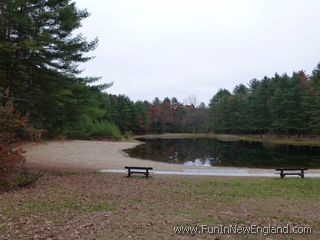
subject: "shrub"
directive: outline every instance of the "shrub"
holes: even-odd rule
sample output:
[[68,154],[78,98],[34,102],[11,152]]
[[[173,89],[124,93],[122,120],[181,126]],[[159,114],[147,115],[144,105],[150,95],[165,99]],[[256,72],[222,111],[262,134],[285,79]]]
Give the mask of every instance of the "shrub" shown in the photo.
[[124,136],[125,139],[129,139],[132,138],[133,135],[132,131],[125,131]]
[[23,167],[19,169],[18,168],[16,180],[16,185],[20,187],[25,187],[33,184],[40,178],[45,174],[45,171],[35,172],[29,170],[29,169]]
[[110,137],[116,140],[120,140],[121,138],[121,133],[118,127],[114,123],[106,122],[108,121],[98,122],[94,122],[89,115],[82,115],[78,123],[76,123],[72,130],[71,129],[68,135],[68,136],[72,138],[76,138],[85,139],[93,136],[94,137]]
[[114,124],[107,121],[98,122],[94,122],[90,116],[85,114],[86,115],[81,115],[80,119],[79,120],[73,127],[69,132],[68,137],[75,138],[86,139],[90,137],[111,137],[116,140],[120,140],[121,138],[121,134],[120,130],[117,125]]
[[[1,185],[5,185],[9,183],[9,182],[12,177],[13,169],[18,165],[22,165],[25,160],[22,149],[15,149],[12,144],[17,141],[17,137],[16,133],[17,129],[19,129],[25,126],[27,121],[25,117],[24,117],[18,112],[14,110],[13,102],[11,98],[9,98],[4,107],[0,109],[0,179]],[[9,95],[8,90],[6,94],[7,98]]]
[[21,148],[16,147],[15,143],[21,139],[18,133],[21,129],[26,128],[30,137],[31,137],[33,141],[38,141],[41,137],[41,131],[33,131],[30,127],[26,127],[27,123],[27,118],[17,111],[15,111],[12,99],[9,95],[9,91],[7,89],[5,92],[5,98],[8,99],[4,107],[0,107],[0,189],[10,188],[14,186],[26,186],[36,181],[40,176],[39,174],[35,174],[31,172],[27,169],[23,167],[25,161],[24,152]]
[[89,137],[92,133],[93,132],[94,124],[91,118],[87,115],[81,115],[78,123],[75,123],[75,125],[70,131],[68,134],[69,137],[74,138],[85,138]]
[[93,130],[92,135],[97,136],[109,136],[116,140],[120,140],[121,138],[121,133],[119,128],[115,124],[104,121],[105,122],[96,123]]
[[24,151],[21,149],[11,149],[14,148],[10,145],[1,143],[0,146],[0,189],[6,188],[10,188],[12,186],[16,185],[17,173],[17,169],[21,168],[23,165],[25,161],[25,157],[23,155]]
[[7,89],[5,92],[5,97],[8,99],[4,107],[0,107],[0,187],[10,187],[15,182],[16,178],[16,173],[15,169],[20,167],[25,163],[25,158],[23,155],[24,151],[20,148],[15,148],[14,144],[19,138],[16,131],[26,126],[27,122],[27,118],[23,116],[17,111],[15,111],[13,103],[12,98],[9,97],[9,92]]

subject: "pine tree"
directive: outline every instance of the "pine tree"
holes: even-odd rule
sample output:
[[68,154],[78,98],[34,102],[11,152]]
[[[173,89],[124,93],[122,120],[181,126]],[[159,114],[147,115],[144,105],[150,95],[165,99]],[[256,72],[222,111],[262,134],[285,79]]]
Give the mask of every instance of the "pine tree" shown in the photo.
[[232,130],[233,132],[244,133],[246,129],[247,121],[247,115],[246,110],[247,106],[248,90],[246,86],[242,84],[241,84],[237,86],[236,86],[233,91],[232,106],[233,110],[232,111]]
[[[82,98],[91,95],[91,88],[86,85],[99,79],[92,77],[81,78],[77,76],[81,72],[78,68],[78,64],[90,60],[86,54],[97,46],[97,39],[88,42],[81,34],[74,35],[74,31],[81,26],[81,21],[89,15],[87,11],[77,9],[75,3],[69,0],[1,0],[0,5],[0,76],[4,79],[0,83],[0,87],[9,88],[17,107],[29,116],[31,122],[37,127],[45,128],[55,132],[66,132],[70,122],[77,121],[80,115],[87,114],[81,110],[95,107],[92,101],[87,101]],[[110,86],[110,84],[96,86],[101,89]]]
[[270,95],[269,91],[270,79],[266,77],[263,80],[259,81],[255,79],[250,82],[249,93],[248,101],[246,110],[247,116],[247,129],[249,132],[262,134],[268,131],[270,127],[271,122],[270,115],[269,103]]
[[212,127],[214,131],[221,132],[226,132],[230,131],[232,127],[231,106],[232,96],[230,92],[228,90],[224,89],[220,89],[210,101],[210,105],[209,103],[210,108],[212,123]]
[[315,133],[320,133],[320,62],[312,73],[311,80],[311,97],[309,101],[310,107],[310,108],[308,112],[310,117],[310,121],[309,123],[311,130]]

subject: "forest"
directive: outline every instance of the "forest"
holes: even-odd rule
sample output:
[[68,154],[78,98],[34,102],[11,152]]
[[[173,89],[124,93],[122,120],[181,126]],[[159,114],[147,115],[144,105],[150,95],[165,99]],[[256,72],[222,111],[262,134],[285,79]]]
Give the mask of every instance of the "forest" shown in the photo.
[[[222,88],[213,96],[208,105],[197,102],[195,98],[180,103],[176,97],[160,99],[156,97],[152,102],[144,101],[133,101],[125,95],[108,95],[108,88],[112,87],[112,83],[99,84],[100,77],[82,77],[79,65],[92,59],[89,53],[98,46],[98,39],[88,40],[81,34],[75,34],[75,30],[81,27],[81,21],[89,16],[88,11],[79,9],[71,0],[2,0],[0,4],[0,103],[2,113],[7,103],[11,99],[15,109],[28,119],[26,127],[41,131],[43,136],[50,138],[84,138],[104,136],[120,139],[121,135],[150,133],[179,132],[207,132],[249,134],[263,134],[267,133],[286,134],[320,134],[320,65],[317,66],[309,77],[304,71],[295,72],[291,75],[285,74],[251,80],[249,84],[240,84],[231,91]],[[19,134],[23,137],[26,133],[25,129],[19,129]]]

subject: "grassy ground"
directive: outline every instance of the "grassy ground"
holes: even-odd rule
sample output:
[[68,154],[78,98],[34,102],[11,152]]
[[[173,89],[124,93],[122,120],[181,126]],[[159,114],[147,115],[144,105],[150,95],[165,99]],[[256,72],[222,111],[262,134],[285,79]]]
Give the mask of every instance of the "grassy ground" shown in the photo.
[[282,180],[277,178],[247,178],[168,176],[154,176],[148,179],[137,177],[128,178],[121,174],[75,173],[66,173],[55,172],[46,174],[35,186],[15,191],[0,194],[0,239],[154,239],[190,239],[191,235],[178,235],[173,232],[173,226],[186,226],[230,224],[248,225],[253,224],[264,226],[270,224],[278,226],[311,226],[314,234],[308,235],[271,235],[267,236],[257,235],[219,235],[211,236],[207,234],[194,236],[199,239],[320,239],[320,180],[291,178]]
[[223,134],[218,134],[210,133],[206,134],[202,133],[198,134],[186,133],[177,133],[175,134],[167,133],[165,134],[152,134],[148,135],[138,136],[136,137],[159,138],[169,139],[172,138],[203,138],[207,137],[224,141],[243,141],[260,142],[272,144],[285,144],[292,145],[313,146],[320,146],[320,136],[312,137],[308,137],[288,136],[266,135],[245,135]]

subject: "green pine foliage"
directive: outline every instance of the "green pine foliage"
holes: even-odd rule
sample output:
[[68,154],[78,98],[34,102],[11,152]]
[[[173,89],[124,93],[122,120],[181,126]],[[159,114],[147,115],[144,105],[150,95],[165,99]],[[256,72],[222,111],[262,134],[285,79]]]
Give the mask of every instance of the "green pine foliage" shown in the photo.
[[311,85],[310,96],[308,100],[309,106],[309,111],[308,111],[310,122],[309,120],[309,125],[311,129],[314,133],[320,134],[320,63],[319,63],[316,68],[313,72],[311,78]]
[[34,127],[47,130],[49,137],[62,135],[67,136],[88,135],[92,124],[103,120],[106,110],[103,105],[103,95],[102,90],[110,86],[110,84],[92,86],[92,83],[99,79],[95,77],[79,77],[78,65],[91,59],[88,53],[97,47],[97,39],[90,41],[80,34],[75,35],[74,31],[81,26],[81,21],[90,15],[87,11],[78,9],[73,1],[67,0],[1,0],[0,5],[0,73],[1,79],[0,88],[5,89],[9,88],[17,109],[26,114]]
[[223,133],[241,133],[262,134],[266,133],[287,134],[301,134],[320,133],[320,64],[313,72],[310,78],[303,71],[295,72],[290,77],[286,74],[280,75],[276,74],[271,78],[265,77],[260,81],[255,79],[251,81],[248,88],[241,84],[235,88],[232,94],[226,90],[221,90],[211,99],[210,106],[211,117],[209,121],[212,131]]

